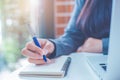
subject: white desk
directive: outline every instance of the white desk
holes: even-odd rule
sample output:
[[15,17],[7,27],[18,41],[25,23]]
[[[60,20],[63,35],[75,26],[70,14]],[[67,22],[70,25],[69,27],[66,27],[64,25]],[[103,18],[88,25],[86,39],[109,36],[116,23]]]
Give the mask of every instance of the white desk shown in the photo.
[[96,75],[89,66],[86,60],[86,57],[84,56],[88,55],[86,56],[91,55],[97,55],[95,54],[91,54],[87,53],[89,54],[81,53],[80,54],[74,53],[76,54],[72,54],[70,55],[72,59],[69,69],[67,75],[63,78],[42,78],[28,77],[24,78],[26,77],[23,78],[18,75],[18,74],[20,70],[20,69],[15,71],[15,72],[12,73],[9,79],[10,80],[99,80],[97,76]]

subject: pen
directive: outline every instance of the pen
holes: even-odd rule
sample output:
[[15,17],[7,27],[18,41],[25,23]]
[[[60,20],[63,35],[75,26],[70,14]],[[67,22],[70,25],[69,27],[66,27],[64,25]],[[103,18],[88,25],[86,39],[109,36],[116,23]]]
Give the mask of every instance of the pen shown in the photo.
[[[37,47],[41,48],[40,44],[35,36],[34,35],[33,40],[36,46],[39,46]],[[46,63],[47,61],[47,60],[45,55],[43,55],[43,59]]]
[[[38,47],[41,48],[41,46],[38,40],[37,39],[37,38],[32,30],[30,26],[28,26],[29,32],[31,33],[34,44]],[[43,59],[46,63],[47,61],[46,55],[43,55]]]

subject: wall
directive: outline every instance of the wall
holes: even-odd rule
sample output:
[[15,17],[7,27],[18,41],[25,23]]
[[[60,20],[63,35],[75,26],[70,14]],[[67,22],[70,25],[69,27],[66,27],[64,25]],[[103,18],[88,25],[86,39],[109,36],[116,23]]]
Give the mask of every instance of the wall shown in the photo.
[[71,15],[71,13],[73,10],[73,9],[75,2],[74,0],[54,0],[54,17],[55,15],[54,19],[55,33],[55,37],[58,37],[64,33],[64,28],[68,26],[67,25]]

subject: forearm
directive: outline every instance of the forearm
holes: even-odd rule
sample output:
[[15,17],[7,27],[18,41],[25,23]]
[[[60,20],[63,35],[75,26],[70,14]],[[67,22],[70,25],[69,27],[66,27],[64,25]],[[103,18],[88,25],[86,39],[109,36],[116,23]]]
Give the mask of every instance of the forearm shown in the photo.
[[[71,53],[76,51],[78,47],[84,43],[85,38],[81,36],[80,40],[79,38],[77,38],[79,36],[76,35],[76,38],[71,37],[69,36],[63,35],[65,36],[63,36],[60,38],[53,40],[51,41],[55,43],[56,48],[55,49],[55,54],[54,52],[56,58],[57,57],[63,55],[67,55]],[[75,37],[75,36],[74,35],[74,37]]]
[[[76,0],[76,4],[74,8],[74,10],[72,14],[71,18],[66,29],[65,30],[64,36],[63,34],[61,37],[54,40],[54,39],[51,40],[54,44],[56,47],[56,48],[53,54],[52,53],[52,57],[57,56],[70,54],[71,52],[75,52],[80,45],[82,45],[85,39],[85,38],[81,31],[77,29],[76,22],[79,14],[84,4],[85,0]],[[54,54],[56,55],[53,55]]]

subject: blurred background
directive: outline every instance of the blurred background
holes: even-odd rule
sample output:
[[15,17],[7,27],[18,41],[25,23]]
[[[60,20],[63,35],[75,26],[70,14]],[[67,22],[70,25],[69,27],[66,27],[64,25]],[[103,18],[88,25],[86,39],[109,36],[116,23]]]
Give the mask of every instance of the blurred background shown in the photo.
[[21,55],[21,50],[25,45],[26,42],[31,40],[30,34],[29,33],[27,29],[27,26],[30,24],[33,29],[40,38],[56,38],[63,34],[64,32],[64,28],[68,26],[67,25],[69,21],[75,2],[74,0],[0,0],[0,78],[3,78],[10,74],[12,72],[19,68],[23,65],[25,64],[24,59],[25,57]]

